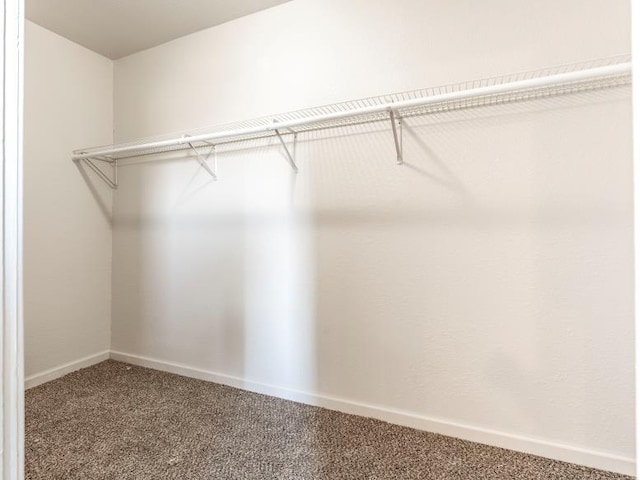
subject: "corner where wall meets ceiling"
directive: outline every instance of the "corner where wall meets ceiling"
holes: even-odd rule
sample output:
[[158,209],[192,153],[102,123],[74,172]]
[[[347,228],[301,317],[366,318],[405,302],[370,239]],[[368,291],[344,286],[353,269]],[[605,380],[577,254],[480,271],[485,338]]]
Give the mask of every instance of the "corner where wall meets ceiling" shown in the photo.
[[164,43],[174,39],[260,11],[285,3],[291,0],[191,0],[184,2],[173,0],[113,0],[97,2],[89,2],[82,0],[26,0],[26,15],[27,19],[72,41],[114,60]]

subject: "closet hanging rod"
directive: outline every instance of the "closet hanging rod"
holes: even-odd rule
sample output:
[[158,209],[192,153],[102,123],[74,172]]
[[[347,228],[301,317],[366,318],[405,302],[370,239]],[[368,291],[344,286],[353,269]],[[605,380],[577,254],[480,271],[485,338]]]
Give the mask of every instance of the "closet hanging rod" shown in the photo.
[[390,113],[399,110],[469,99],[536,89],[604,78],[631,74],[632,70],[631,62],[616,64],[538,77],[444,93],[430,96],[344,110],[297,119],[274,122],[272,124],[214,132],[190,136],[183,135],[181,137],[132,145],[115,146],[101,149],[75,151],[72,158],[75,162],[101,156],[106,157],[127,154],[134,157],[136,152],[140,152],[187,145],[191,143],[206,142],[215,144],[216,140],[237,138],[271,132],[275,134],[276,130],[290,130],[312,124],[319,124],[337,120],[382,113]]

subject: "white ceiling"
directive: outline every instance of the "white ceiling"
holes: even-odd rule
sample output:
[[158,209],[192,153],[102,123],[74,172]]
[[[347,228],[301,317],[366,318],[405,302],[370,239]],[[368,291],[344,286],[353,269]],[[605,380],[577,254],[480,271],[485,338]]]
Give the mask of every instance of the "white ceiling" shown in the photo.
[[182,36],[284,3],[290,0],[26,0],[26,16],[30,20],[73,41],[112,59],[116,59],[166,42]]

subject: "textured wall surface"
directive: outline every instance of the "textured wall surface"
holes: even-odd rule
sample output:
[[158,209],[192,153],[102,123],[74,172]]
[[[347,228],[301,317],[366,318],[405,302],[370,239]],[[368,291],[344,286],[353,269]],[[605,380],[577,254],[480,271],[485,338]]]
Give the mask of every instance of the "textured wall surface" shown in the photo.
[[[410,121],[404,133],[405,166],[396,167],[392,138],[387,124],[302,135],[296,148],[300,174],[293,176],[276,142],[219,148],[219,181],[214,183],[192,158],[149,163],[141,159],[121,168],[114,208],[112,349],[118,351],[273,385],[419,415],[612,457],[633,458],[632,208],[630,94],[626,89],[455,113]],[[298,0],[122,59],[115,63],[115,137],[120,141],[326,103],[592,59],[629,52],[628,1],[515,2],[504,0],[484,2]]]
[[25,372],[28,377],[96,353],[108,350],[110,342],[111,298],[111,222],[112,192],[90,172],[81,171],[71,160],[71,151],[81,147],[111,143],[113,139],[113,65],[111,61],[34,24],[26,22],[25,78],[24,175],[24,272]]

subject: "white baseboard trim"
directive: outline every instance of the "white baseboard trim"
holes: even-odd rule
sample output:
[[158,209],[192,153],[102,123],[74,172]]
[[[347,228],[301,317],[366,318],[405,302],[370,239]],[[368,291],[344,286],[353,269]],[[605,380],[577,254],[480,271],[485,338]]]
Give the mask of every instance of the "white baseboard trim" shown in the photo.
[[107,350],[93,355],[88,356],[75,361],[64,364],[26,378],[24,388],[29,389],[53,380],[64,376],[80,369],[88,367],[109,359],[110,357],[110,351]]
[[448,420],[423,416],[409,412],[332,397],[289,389],[204,370],[177,363],[169,362],[111,350],[111,359],[140,366],[221,384],[272,396],[355,415],[373,418],[404,426],[476,442],[609,471],[630,475],[635,475],[635,459],[601,451],[597,451],[541,439],[531,438],[460,423]]

